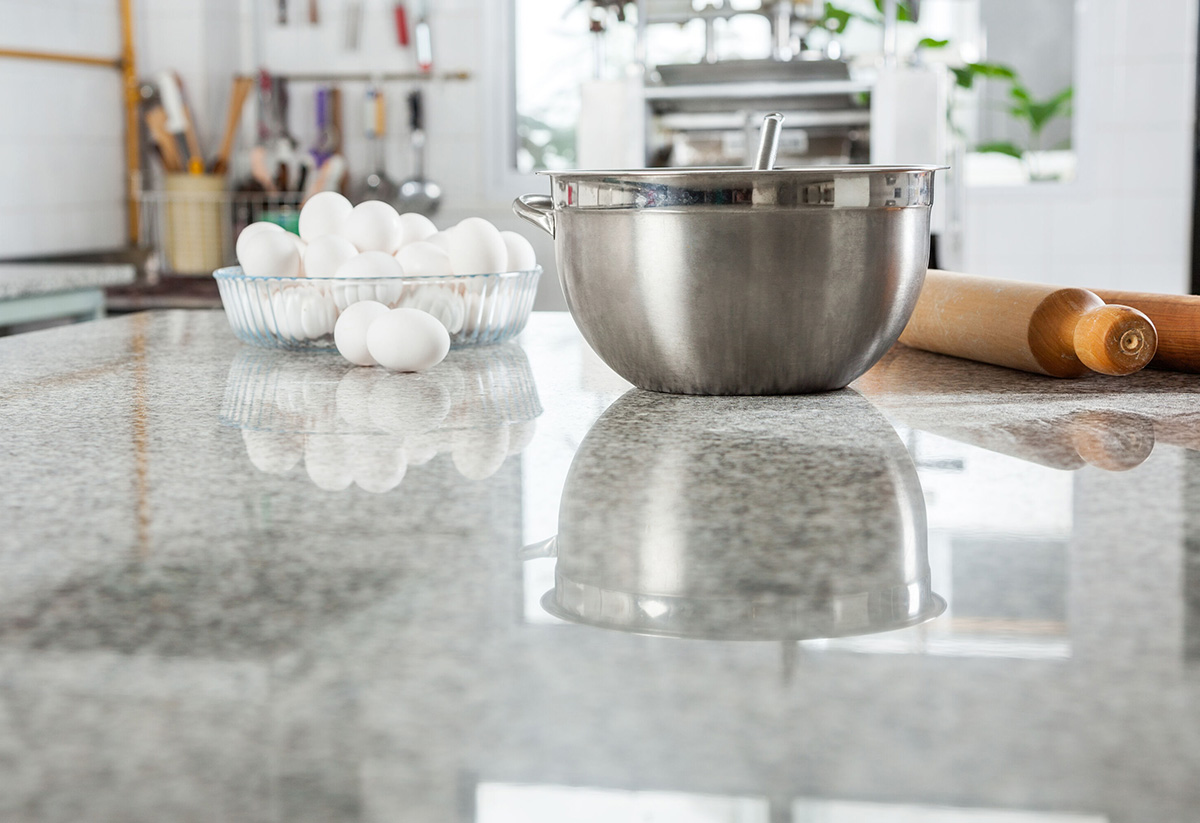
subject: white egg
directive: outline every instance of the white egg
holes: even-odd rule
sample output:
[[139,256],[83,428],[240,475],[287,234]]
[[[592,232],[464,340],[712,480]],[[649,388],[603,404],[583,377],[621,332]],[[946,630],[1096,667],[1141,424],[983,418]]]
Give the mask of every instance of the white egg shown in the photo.
[[504,425],[490,427],[464,430],[456,433],[452,450],[452,459],[456,468],[465,478],[473,480],[483,480],[493,475],[501,466],[508,455],[509,437],[508,427]]
[[289,233],[283,232],[260,231],[246,241],[239,256],[239,261],[246,275],[253,277],[269,277],[290,278],[299,277],[301,264],[299,252]]
[[318,237],[310,241],[304,255],[303,263],[306,276],[310,278],[334,278],[339,267],[359,253],[357,249],[350,241],[339,235],[327,234]]
[[504,231],[500,233],[505,243],[507,251],[507,258],[506,271],[529,271],[535,268],[537,264],[535,252],[530,242],[520,234],[510,231]]
[[[403,268],[393,255],[377,251],[360,253],[344,263],[335,273],[336,278],[344,280],[355,280],[387,278],[398,278],[404,275]],[[396,300],[403,289],[402,283],[384,283],[338,284],[334,289],[339,309],[363,300],[376,300],[380,302],[390,303]]]
[[386,305],[373,301],[360,301],[348,306],[337,319],[334,330],[335,345],[344,358],[356,365],[366,366],[377,365],[377,361],[370,352],[367,342],[368,331],[373,322],[386,316],[390,311]]
[[333,191],[326,191],[312,195],[302,208],[299,216],[298,227],[300,237],[309,243],[323,235],[339,233],[353,209],[352,204],[342,195]]
[[303,453],[303,441],[299,434],[243,429],[242,434],[248,455],[252,463],[261,471],[272,474],[284,474],[297,465]]
[[388,203],[381,201],[365,201],[354,207],[338,233],[352,242],[361,252],[378,251],[392,255],[399,249],[404,239],[404,229],[398,212]]
[[437,233],[437,229],[433,222],[423,215],[416,213],[407,213],[399,215],[403,231],[403,237],[402,246],[425,240]]
[[464,307],[464,322],[462,330],[462,335],[473,336],[486,331],[490,322],[492,305],[483,293],[476,291],[468,291],[463,295]]
[[454,242],[454,229],[452,228],[437,233],[425,239],[428,242],[444,251],[449,255],[452,246]]
[[372,424],[379,429],[398,436],[411,437],[436,429],[445,419],[450,411],[451,399],[439,382],[424,374],[392,374],[374,384],[370,393],[367,409]]
[[303,277],[307,276],[303,263],[308,244],[297,235],[288,231],[288,235],[293,241],[300,257],[301,263],[298,276]]
[[444,359],[450,348],[450,336],[444,325],[437,318],[420,310],[408,308],[398,308],[390,311],[374,320],[367,330],[366,340],[368,353],[377,363],[393,371],[422,371],[433,367]]
[[306,471],[315,485],[326,491],[341,491],[349,487],[353,480],[341,434],[308,434],[305,440],[305,457]]
[[418,277],[437,276],[447,276],[454,275],[450,255],[444,248],[427,241],[416,241],[401,248],[395,256],[401,265],[406,276]]
[[374,278],[401,277],[405,275],[405,270],[398,260],[392,255],[381,251],[370,251],[355,255],[337,268],[334,276],[338,278]]
[[484,218],[467,218],[458,224],[454,229],[449,250],[454,274],[463,275],[494,273],[506,270],[508,253],[506,244],[498,229]]
[[260,221],[251,224],[245,227],[238,236],[235,246],[235,253],[238,260],[240,261],[243,255],[243,250],[246,243],[251,238],[262,232],[285,232],[283,228],[275,223]]
[[328,334],[332,333],[338,316],[338,311],[331,297],[317,290],[306,290],[300,301],[300,323],[306,337],[310,339],[316,339]]
[[440,320],[450,334],[456,334],[464,327],[465,307],[462,297],[451,288],[435,285],[418,286],[404,298],[403,303],[405,307],[417,309],[428,313]]

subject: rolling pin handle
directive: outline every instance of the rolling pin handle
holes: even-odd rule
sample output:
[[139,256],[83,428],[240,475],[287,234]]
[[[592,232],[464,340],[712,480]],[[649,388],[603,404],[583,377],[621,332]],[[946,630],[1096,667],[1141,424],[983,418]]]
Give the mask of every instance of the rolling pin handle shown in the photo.
[[1082,363],[1094,371],[1109,375],[1125,375],[1137,372],[1148,364],[1157,350],[1157,335],[1154,325],[1145,314],[1128,306],[1116,305],[1103,305],[1087,311],[1080,319],[1074,330],[1074,345],[1076,353]]

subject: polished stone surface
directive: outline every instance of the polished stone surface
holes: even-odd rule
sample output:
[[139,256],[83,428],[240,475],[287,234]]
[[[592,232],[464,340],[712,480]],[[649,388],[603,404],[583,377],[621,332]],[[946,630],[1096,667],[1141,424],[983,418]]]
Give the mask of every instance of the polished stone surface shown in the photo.
[[0,299],[8,299],[73,290],[103,288],[134,283],[136,271],[135,266],[120,264],[65,264],[61,263],[27,264],[6,263],[0,265]]
[[585,348],[567,315],[537,315],[515,344],[460,351],[423,376],[349,368],[334,356],[261,351],[238,344],[221,313],[173,312],[103,321],[0,339],[0,821],[561,821],[565,820],[1072,823],[1195,820],[1200,794],[1200,377],[1159,373],[1060,382],[899,348],[845,392],[800,398],[682,398],[632,391]]

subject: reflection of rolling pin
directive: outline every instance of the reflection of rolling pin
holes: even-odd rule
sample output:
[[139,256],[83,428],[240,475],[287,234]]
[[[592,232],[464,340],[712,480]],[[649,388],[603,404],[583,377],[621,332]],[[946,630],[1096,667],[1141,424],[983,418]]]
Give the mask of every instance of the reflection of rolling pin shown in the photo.
[[1144,314],[1127,306],[1107,305],[1091,291],[929,270],[915,310],[899,341],[912,347],[1056,377],[1080,377],[1092,370],[1111,375],[1130,374],[1143,368],[1154,355],[1158,339],[1153,324]]
[[1196,373],[1200,372],[1200,296],[1159,294],[1106,290],[1093,290],[1106,302],[1131,306],[1147,315],[1154,324],[1159,338],[1157,352],[1150,364],[1150,368]]

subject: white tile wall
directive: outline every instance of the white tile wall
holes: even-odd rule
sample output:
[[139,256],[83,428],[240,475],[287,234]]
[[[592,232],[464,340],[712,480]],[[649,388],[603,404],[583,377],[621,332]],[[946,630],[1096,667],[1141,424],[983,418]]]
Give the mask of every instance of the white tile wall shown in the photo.
[[1026,186],[1018,189],[971,189],[967,195],[963,267],[982,274],[1029,279],[1060,284],[1180,292],[1189,291],[1193,136],[1198,0],[1081,0],[1077,8],[1075,146],[1079,156],[1078,180],[1071,184]]
[[[122,91],[120,74],[112,69],[0,58],[0,145],[0,259],[114,248],[126,244],[126,230]],[[237,0],[136,0],[133,20],[139,72],[144,77],[167,67],[181,72],[204,141],[210,148],[215,142],[231,76],[237,64],[240,35],[236,14]],[[113,0],[0,0],[0,46],[116,57],[120,47],[117,5]]]

